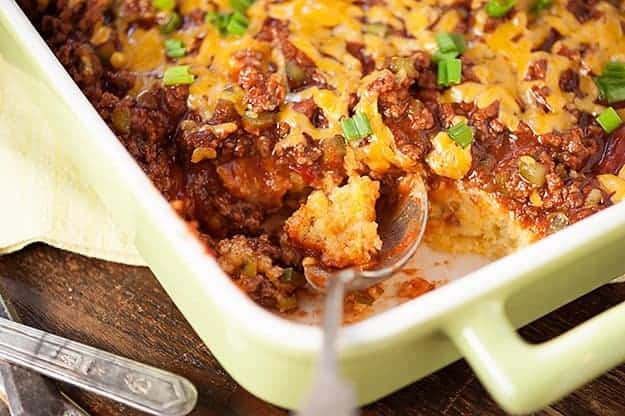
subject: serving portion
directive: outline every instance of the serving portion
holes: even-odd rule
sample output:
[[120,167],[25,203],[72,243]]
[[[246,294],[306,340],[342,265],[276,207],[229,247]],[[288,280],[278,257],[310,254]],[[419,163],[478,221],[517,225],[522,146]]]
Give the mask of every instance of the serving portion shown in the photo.
[[[186,219],[236,284],[262,305],[282,312],[297,309],[297,291],[305,285],[304,272],[310,266],[333,268],[365,265],[375,260],[381,246],[376,220],[376,205],[406,172],[426,177],[432,204],[426,241],[440,250],[501,256],[625,198],[625,131],[620,108],[625,100],[625,13],[621,2],[568,0],[404,1],[222,0],[20,0],[21,4],[75,81],[171,204]],[[353,298],[370,304],[381,288],[374,288]]]

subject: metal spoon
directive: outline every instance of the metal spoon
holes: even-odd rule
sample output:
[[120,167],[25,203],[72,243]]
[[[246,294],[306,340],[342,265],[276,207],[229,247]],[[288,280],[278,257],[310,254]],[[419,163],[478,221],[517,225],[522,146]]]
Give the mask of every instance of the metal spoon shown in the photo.
[[[197,398],[197,392],[194,386],[186,379],[171,373],[39,330],[0,317],[0,359],[109,398],[153,415],[166,416],[184,416],[191,412],[195,406]],[[73,409],[71,413],[64,412],[63,415],[81,415]],[[6,386],[8,394],[14,386]]]
[[393,193],[384,197],[384,204],[376,208],[379,227],[378,231],[383,244],[376,263],[365,269],[352,268],[331,272],[318,267],[307,269],[305,274],[308,281],[315,289],[326,292],[325,308],[322,325],[323,335],[322,351],[317,370],[316,379],[309,395],[300,411],[298,416],[356,416],[356,396],[352,386],[339,376],[336,354],[336,344],[337,336],[342,320],[343,296],[345,290],[360,290],[365,289],[388,278],[406,264],[414,254],[421,241],[426,227],[428,211],[427,191],[420,175],[412,174],[399,179]]

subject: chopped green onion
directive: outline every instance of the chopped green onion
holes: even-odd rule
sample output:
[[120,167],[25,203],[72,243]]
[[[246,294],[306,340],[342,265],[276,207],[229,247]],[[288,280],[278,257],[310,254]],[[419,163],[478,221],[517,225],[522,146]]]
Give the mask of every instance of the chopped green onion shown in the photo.
[[175,39],[171,38],[173,39],[165,39],[164,44],[166,49],[173,49],[184,48],[183,43],[181,40]]
[[230,17],[230,13],[226,13],[208,12],[205,18],[207,22],[212,24],[219,30],[221,34],[226,34],[226,30]]
[[161,33],[165,34],[169,34],[171,33],[178,28],[181,22],[181,18],[179,14],[175,12],[172,12],[167,22],[164,24],[160,26]]
[[170,49],[166,50],[166,53],[168,57],[175,58],[181,58],[185,56],[186,54],[186,49],[184,48],[178,48],[176,49]]
[[355,114],[352,118],[355,124],[357,130],[361,138],[367,137],[372,134],[372,130],[368,118],[365,113],[360,112]]
[[245,13],[248,8],[252,5],[253,1],[254,0],[230,0],[229,2],[232,9],[241,13]]
[[597,78],[596,82],[601,92],[601,94],[606,100],[610,104],[622,101],[625,101],[625,80],[619,80],[619,81],[601,78]]
[[535,0],[530,9],[532,13],[538,13],[551,7],[553,2],[553,0]]
[[449,59],[438,62],[438,85],[443,86],[449,86],[457,84],[461,82],[462,74],[462,63],[460,59]]
[[354,121],[352,118],[345,118],[341,123],[342,130],[347,141],[351,141],[360,139],[360,134],[359,136],[358,130]]
[[606,64],[603,71],[602,76],[605,77],[614,77],[621,78],[625,77],[625,63],[622,62],[612,61]]
[[516,2],[515,0],[489,0],[486,6],[486,12],[492,17],[502,17],[506,15],[512,8]]
[[175,7],[175,0],[152,0],[152,4],[156,9],[166,11],[170,11],[174,9]]
[[625,101],[625,63],[613,61],[606,64],[602,74],[595,79],[596,84],[600,91],[602,96],[607,102],[611,104],[616,102]]
[[608,103],[615,103],[625,101],[625,85],[620,85],[617,87],[608,87],[608,89],[605,94]]
[[181,40],[173,39],[168,39],[164,42],[166,50],[166,56],[174,58],[178,58],[182,57],[186,55],[186,50]]
[[603,111],[596,119],[606,133],[609,134],[619,128],[623,122],[618,113],[611,106],[609,108]]
[[466,43],[464,38],[461,34],[455,33],[451,33],[443,32],[437,34],[436,37],[437,43],[439,47],[439,51],[442,53],[455,52],[458,54],[462,54],[466,49]]
[[241,35],[245,33],[249,24],[249,21],[246,16],[238,11],[235,11],[231,13],[221,13],[211,12],[206,15],[206,21],[216,26],[222,35],[228,34]]
[[388,27],[386,24],[377,22],[378,23],[368,23],[363,26],[363,29],[365,33],[378,36],[381,37],[385,37],[388,31]]
[[372,134],[372,130],[368,118],[365,113],[359,112],[350,118],[346,118],[342,120],[341,125],[344,135],[348,142],[365,138]]
[[168,68],[164,73],[163,80],[163,84],[166,86],[180,85],[185,84],[191,84],[194,80],[194,75],[189,73],[189,65],[181,65]]
[[246,31],[249,25],[249,21],[246,16],[235,10],[230,16],[226,29],[227,33],[237,35],[243,35]]
[[448,134],[451,139],[463,148],[465,148],[473,142],[473,131],[471,127],[467,126],[465,122],[460,122],[453,126],[448,130]]
[[441,50],[437,50],[432,56],[432,59],[431,57],[433,63],[438,63],[445,60],[452,59],[457,57],[459,53],[456,51],[449,52],[445,53],[440,51]]

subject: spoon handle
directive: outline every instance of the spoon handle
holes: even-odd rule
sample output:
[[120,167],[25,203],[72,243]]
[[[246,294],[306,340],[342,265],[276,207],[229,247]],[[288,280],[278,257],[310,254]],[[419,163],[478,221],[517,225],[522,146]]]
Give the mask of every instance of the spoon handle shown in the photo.
[[337,340],[342,321],[345,284],[354,278],[354,269],[347,269],[338,272],[331,277],[327,288],[322,325],[323,337],[321,354],[316,371],[316,376],[311,390],[297,416],[354,416],[358,414],[356,403],[356,398],[353,386],[339,375],[339,369],[337,357]]
[[197,393],[194,386],[187,380],[174,374],[127,359],[2,318],[0,318],[0,359],[36,371],[53,378],[101,395],[154,415],[173,416],[182,416],[187,414],[194,408],[197,398]]

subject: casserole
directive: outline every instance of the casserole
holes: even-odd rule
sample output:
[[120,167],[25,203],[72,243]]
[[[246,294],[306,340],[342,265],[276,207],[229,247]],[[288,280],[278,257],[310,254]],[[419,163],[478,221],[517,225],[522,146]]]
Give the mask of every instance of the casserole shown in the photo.
[[[489,390],[506,409],[516,412],[530,411],[562,395],[622,360],[625,352],[618,348],[618,334],[608,329],[624,319],[619,307],[557,339],[544,345],[531,347],[520,341],[513,329],[623,273],[625,268],[618,257],[625,228],[625,207],[617,205],[522,250],[418,299],[346,328],[342,339],[341,364],[346,376],[356,383],[361,403],[372,401],[452,361],[461,353],[467,358]],[[33,95],[33,102],[48,111],[64,147],[122,226],[134,234],[137,246],[167,291],[214,354],[239,383],[263,399],[288,407],[296,406],[309,378],[312,363],[320,343],[320,334],[316,328],[286,321],[259,308],[237,290],[132,160],[73,83],[13,2],[5,0],[2,4],[2,53],[16,68],[40,83],[24,92]],[[543,368],[542,379],[534,379],[532,366]],[[587,364],[582,370],[569,364],[582,360]]]

